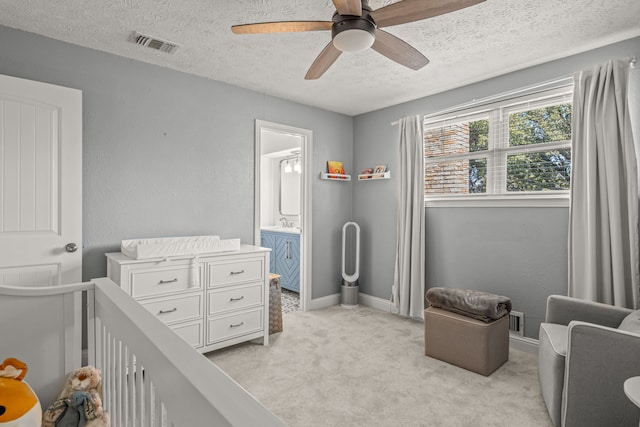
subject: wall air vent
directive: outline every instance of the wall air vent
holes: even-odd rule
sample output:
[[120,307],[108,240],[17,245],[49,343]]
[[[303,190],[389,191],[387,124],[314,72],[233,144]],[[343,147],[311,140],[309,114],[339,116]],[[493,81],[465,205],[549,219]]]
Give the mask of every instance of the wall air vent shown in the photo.
[[178,49],[179,45],[175,43],[163,40],[146,35],[135,32],[133,32],[129,40],[134,43],[143,46],[153,49],[168,53],[174,53]]
[[509,329],[510,333],[515,335],[524,336],[524,313],[515,311],[512,310],[509,315]]

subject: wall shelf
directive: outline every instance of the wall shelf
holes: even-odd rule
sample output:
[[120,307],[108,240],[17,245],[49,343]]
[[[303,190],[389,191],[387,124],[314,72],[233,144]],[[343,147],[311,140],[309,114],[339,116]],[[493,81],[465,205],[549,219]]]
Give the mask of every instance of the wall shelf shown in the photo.
[[320,174],[320,178],[324,180],[341,181],[350,181],[351,179],[351,175],[345,174],[335,174],[331,173],[321,172]]
[[368,181],[373,180],[390,179],[390,171],[387,171],[381,174],[379,173],[366,174],[362,174],[358,175],[358,180],[363,180]]

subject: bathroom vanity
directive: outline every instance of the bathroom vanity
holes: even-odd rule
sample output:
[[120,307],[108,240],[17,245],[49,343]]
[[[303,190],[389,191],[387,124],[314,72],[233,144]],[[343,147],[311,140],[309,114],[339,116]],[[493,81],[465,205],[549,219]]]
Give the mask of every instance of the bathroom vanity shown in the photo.
[[272,250],[270,258],[270,272],[281,275],[280,282],[281,287],[298,293],[300,292],[300,229],[292,227],[286,227],[272,226],[272,227],[261,227],[261,246]]

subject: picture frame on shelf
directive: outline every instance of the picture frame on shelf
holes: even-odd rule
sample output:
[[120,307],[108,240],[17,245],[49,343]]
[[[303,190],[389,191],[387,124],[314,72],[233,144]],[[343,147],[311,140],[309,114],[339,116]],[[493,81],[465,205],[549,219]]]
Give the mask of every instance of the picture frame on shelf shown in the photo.
[[334,179],[343,179],[345,178],[334,176],[331,175],[345,175],[345,170],[342,162],[340,161],[336,161],[331,160],[327,161],[327,173],[330,174],[329,178]]
[[383,177],[385,172],[387,171],[387,166],[383,164],[379,165],[377,165],[373,168],[372,177],[373,178],[379,178]]

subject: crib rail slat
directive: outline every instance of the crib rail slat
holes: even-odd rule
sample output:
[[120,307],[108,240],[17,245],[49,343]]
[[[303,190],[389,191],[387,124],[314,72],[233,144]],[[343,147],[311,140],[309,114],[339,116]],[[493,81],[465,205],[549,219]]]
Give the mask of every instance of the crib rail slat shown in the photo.
[[120,408],[121,408],[117,382],[118,377],[117,368],[118,363],[117,358],[117,350],[118,342],[109,331],[110,340],[109,341],[109,376],[106,380],[110,383],[111,399],[112,404],[109,408],[111,414],[111,418],[114,420],[114,424],[118,425]]
[[126,375],[127,383],[127,420],[126,427],[132,426],[132,427],[136,426],[136,418],[134,410],[135,408],[135,366],[134,360],[133,353],[127,349],[127,377]]
[[144,391],[145,389],[144,398],[145,404],[143,412],[144,420],[144,425],[147,427],[152,427],[152,419],[151,414],[153,413],[152,408],[153,408],[152,401],[152,384],[150,380],[146,380],[148,381],[144,381]]
[[153,402],[154,411],[153,413],[154,419],[153,417],[154,421],[153,425],[158,427],[162,427],[163,426],[162,419],[163,421],[162,412],[163,414],[162,407],[162,403],[159,396],[155,393],[153,395],[154,404]]
[[[93,287],[86,291],[86,319],[84,319],[86,322],[87,331],[96,331],[92,334],[87,334],[87,348],[92,349],[96,349],[97,341],[101,339],[102,329],[98,327],[95,323],[94,307],[95,295]],[[94,351],[87,352],[87,360],[82,363],[84,364],[96,366],[98,362],[97,361],[98,356]]]
[[125,406],[126,398],[125,391],[123,385],[123,379],[124,375],[123,370],[125,369],[123,357],[123,345],[121,341],[118,341],[116,345],[116,395],[119,409],[118,414],[118,421],[117,425],[124,426],[125,422],[126,407]]
[[143,372],[142,367],[139,363],[135,363],[135,374],[136,378],[135,387],[135,409],[134,426],[143,426],[144,421],[143,414],[144,403],[143,396]]

